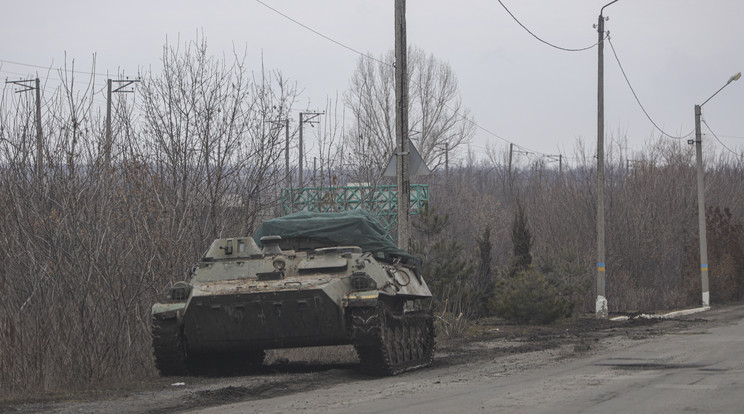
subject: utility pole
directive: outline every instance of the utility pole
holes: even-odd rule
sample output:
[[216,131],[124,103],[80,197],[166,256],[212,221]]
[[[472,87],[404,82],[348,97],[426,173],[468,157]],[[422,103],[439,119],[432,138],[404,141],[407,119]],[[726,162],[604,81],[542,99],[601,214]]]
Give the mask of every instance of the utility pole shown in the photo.
[[619,0],[614,0],[601,8],[597,23],[598,39],[598,82],[597,131],[597,220],[596,224],[597,240],[597,270],[596,285],[597,295],[595,311],[595,317],[603,319],[607,319],[609,315],[605,289],[605,272],[606,268],[605,257],[605,228],[604,205],[604,94],[604,69],[603,60],[604,22],[603,9]]
[[508,173],[508,177],[510,185],[510,189],[511,188],[512,182],[512,170],[513,150],[513,143],[510,143],[509,148],[509,156]]
[[299,159],[298,161],[299,165],[298,172],[298,178],[299,182],[298,187],[301,190],[303,186],[303,154],[304,150],[303,141],[303,137],[304,113],[300,111],[299,116],[299,149],[298,147],[299,155]]
[[285,160],[285,170],[284,187],[289,190],[289,198],[288,202],[290,214],[293,212],[293,206],[294,202],[292,185],[290,173],[290,166],[289,143],[290,138],[289,133],[289,125],[290,119],[286,118],[284,119],[280,119],[273,121],[269,121],[273,124],[285,128],[285,146],[284,150]]
[[291,186],[290,174],[289,157],[289,120],[288,118],[284,120],[285,122],[285,176],[286,188],[290,188]]
[[37,176],[40,181],[43,176],[44,163],[43,158],[43,135],[41,119],[40,85],[40,79],[35,77],[36,112],[37,146]]
[[445,176],[448,180],[449,176],[449,157],[448,159],[449,147],[448,142],[445,142]]
[[289,118],[284,119],[280,119],[275,121],[269,121],[273,124],[285,128],[285,146],[284,150],[285,158],[285,187],[288,188],[291,186],[290,174],[289,155]]
[[707,252],[707,242],[704,191],[704,174],[702,156],[702,138],[700,121],[701,115],[701,105],[694,105],[695,125],[696,157],[697,183],[697,194],[699,226],[699,242],[702,296],[702,306],[706,307],[710,306],[709,295],[708,263]]
[[[300,191],[304,185],[303,180],[304,158],[303,125],[308,122],[311,126],[316,123],[320,123],[315,119],[322,115],[326,114],[323,112],[300,112],[299,115],[299,170],[298,175],[299,181],[299,185]],[[305,115],[309,116],[306,119]]]
[[106,136],[104,146],[104,164],[105,170],[107,173],[110,167],[111,149],[112,143],[111,120],[111,112],[112,90],[112,79],[107,79],[107,96],[106,119]]
[[704,190],[704,175],[702,155],[702,137],[700,121],[701,115],[701,108],[722,90],[732,82],[741,79],[741,71],[731,77],[722,87],[701,104],[694,106],[695,122],[696,165],[697,173],[697,190],[699,233],[699,240],[701,275],[702,299],[702,307],[710,307],[710,300],[709,281],[708,274],[709,270],[707,252],[707,241]]
[[[43,173],[43,135],[41,117],[40,79],[37,78],[33,79],[12,81],[6,81],[6,84],[13,84],[24,88],[15,92],[20,93],[35,90],[35,99],[36,115],[35,119],[36,129],[36,144],[37,150],[36,171],[37,179],[41,180]],[[34,86],[31,86],[32,81]]]
[[411,225],[410,220],[410,189],[408,127],[408,84],[407,61],[406,21],[405,16],[406,4],[405,0],[395,0],[395,70],[396,104],[397,168],[397,179],[398,229],[398,247],[406,252],[410,252]]
[[[126,90],[126,88],[139,81],[140,80],[117,80],[107,79],[107,96],[106,119],[106,139],[104,145],[104,165],[107,171],[111,165],[112,132],[111,129],[111,115],[112,93],[134,93],[133,89]],[[115,90],[112,87],[113,82],[118,85]]]
[[597,270],[596,285],[597,295],[595,307],[595,317],[604,319],[608,318],[608,305],[606,297],[605,284],[605,272],[606,268],[605,257],[605,229],[604,206],[604,94],[603,85],[604,83],[603,60],[604,17],[601,12],[598,19],[598,92],[597,123],[597,206],[596,222],[597,244]]
[[288,203],[290,208],[289,209],[290,214],[293,213],[294,201],[294,193],[290,173],[290,169],[289,162],[290,164],[289,147],[289,117],[285,121],[285,178],[286,186],[289,190],[289,198]]
[[559,175],[562,174],[562,155],[560,154],[558,155],[546,155],[547,158],[553,161],[555,161],[559,162]]

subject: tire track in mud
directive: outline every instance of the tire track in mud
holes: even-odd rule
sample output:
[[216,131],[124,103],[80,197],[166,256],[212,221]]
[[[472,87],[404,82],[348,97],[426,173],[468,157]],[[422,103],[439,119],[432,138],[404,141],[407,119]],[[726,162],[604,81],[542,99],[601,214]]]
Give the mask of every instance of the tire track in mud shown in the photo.
[[208,389],[196,390],[187,394],[177,403],[144,411],[149,414],[166,414],[249,401],[276,397],[323,388],[328,388],[341,383],[366,378],[354,371],[355,365],[337,364],[333,365],[281,364],[277,366],[266,366],[263,373],[251,378],[260,381],[256,384],[238,385],[242,382],[240,378],[235,378],[234,382],[229,385]]

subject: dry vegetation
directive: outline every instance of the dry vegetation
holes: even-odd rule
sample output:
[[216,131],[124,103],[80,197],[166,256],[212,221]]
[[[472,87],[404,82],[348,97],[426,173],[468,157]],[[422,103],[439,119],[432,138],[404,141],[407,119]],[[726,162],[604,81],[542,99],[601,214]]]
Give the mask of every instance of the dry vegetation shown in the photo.
[[[292,115],[297,94],[295,86],[275,71],[248,71],[243,58],[215,59],[200,42],[180,47],[164,47],[164,72],[144,77],[134,96],[116,95],[111,163],[107,164],[104,121],[91,92],[101,85],[74,83],[65,70],[59,76],[66,80],[54,93],[44,92],[42,160],[37,159],[32,95],[3,91],[0,115],[0,396],[84,386],[98,382],[154,376],[149,335],[150,307],[167,285],[187,277],[192,266],[214,237],[250,233],[261,219],[279,214],[278,190],[287,179],[284,172],[284,131],[274,124]],[[560,173],[556,164],[522,160],[509,172],[505,154],[491,153],[489,160],[452,162],[445,177],[439,145],[429,143],[432,164],[441,166],[429,179],[431,198],[429,215],[417,219],[416,250],[425,260],[440,327],[455,334],[463,330],[467,320],[488,314],[496,282],[506,277],[512,258],[511,224],[518,198],[523,206],[533,238],[531,265],[548,279],[575,286],[593,281],[595,256],[595,175],[592,154],[580,147]],[[684,142],[652,141],[631,166],[620,151],[609,151],[607,166],[607,290],[611,310],[674,308],[699,302],[699,277],[693,152]],[[712,301],[739,300],[744,292],[744,186],[744,168],[740,159],[707,159],[707,191]],[[351,128],[344,128],[330,110],[322,129],[319,184],[374,181],[386,159],[370,164],[363,148],[369,148],[372,114],[367,110]],[[421,123],[439,143],[452,142],[450,161],[471,130],[458,124],[442,134],[443,124]],[[576,299],[579,311],[594,309],[591,288]],[[39,162],[44,163],[41,176],[35,170]],[[344,144],[362,146],[350,151]],[[294,130],[291,144],[296,152]]]

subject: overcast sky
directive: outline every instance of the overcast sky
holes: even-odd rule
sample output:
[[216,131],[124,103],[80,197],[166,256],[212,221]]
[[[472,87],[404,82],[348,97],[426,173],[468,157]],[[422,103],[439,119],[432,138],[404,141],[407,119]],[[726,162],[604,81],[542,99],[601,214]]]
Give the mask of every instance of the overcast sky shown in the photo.
[[[0,77],[11,79],[46,74],[46,70],[17,64],[61,67],[66,53],[68,61],[74,59],[76,69],[90,71],[92,53],[97,55],[96,73],[136,75],[140,70],[159,72],[163,45],[168,38],[169,42],[195,40],[197,31],[203,32],[214,55],[230,54],[234,47],[247,50],[251,68],[258,70],[262,53],[266,67],[278,69],[304,89],[298,109],[324,108],[327,97],[346,90],[359,55],[311,32],[253,0],[234,1],[222,0],[133,0],[115,3],[96,0],[0,0]],[[570,155],[580,138],[592,152],[596,144],[597,47],[581,52],[561,52],[538,41],[517,24],[495,0],[407,0],[408,44],[417,46],[449,63],[458,77],[462,98],[480,126],[504,140],[478,129],[471,148],[481,154],[486,146],[508,146],[504,139],[535,152]],[[694,105],[707,99],[735,73],[744,70],[744,1],[738,0],[621,0],[605,9],[607,31],[638,97],[656,123],[669,134],[685,135],[694,128]],[[377,56],[394,48],[393,0],[261,0],[272,7],[335,40],[357,50]],[[596,23],[600,8],[610,0],[501,0],[536,35],[553,44],[567,48],[582,48],[597,41]],[[605,119],[608,138],[626,136],[630,156],[658,133],[642,112],[626,84],[607,42],[605,48]],[[727,147],[738,153],[744,152],[744,79],[733,83],[702,108],[705,121]],[[704,138],[706,148],[722,148],[709,133]],[[102,86],[106,76],[98,77]]]

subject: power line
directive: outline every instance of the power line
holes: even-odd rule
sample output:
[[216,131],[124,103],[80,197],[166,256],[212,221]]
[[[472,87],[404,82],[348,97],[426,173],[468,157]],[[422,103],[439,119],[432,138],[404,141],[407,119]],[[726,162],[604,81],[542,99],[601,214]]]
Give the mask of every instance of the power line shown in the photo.
[[[256,2],[292,22],[317,35],[335,44],[361,56],[384,65],[394,67],[394,65],[392,65],[334,39],[312,28],[259,0],[256,0]],[[466,116],[446,105],[444,106],[457,115],[463,120],[470,123],[478,129],[506,143],[513,144],[519,148],[543,156],[549,155],[515,143],[480,125]],[[585,48],[578,49],[562,48],[554,45],[541,39],[524,26],[506,7],[500,0],[498,1],[510,15],[526,30],[536,38],[542,42],[556,48],[568,51],[580,51],[589,49],[597,45],[595,44]],[[41,69],[52,70],[52,67],[31,64],[0,59],[0,63],[4,63]],[[107,77],[111,75],[101,73],[76,70],[70,70],[75,73]],[[415,80],[409,79],[409,81],[415,85],[420,86]],[[47,79],[57,80],[62,82],[62,80],[47,76]],[[18,74],[8,71],[2,71],[7,73]]]
[[[45,69],[49,72],[54,71],[62,71],[66,73],[89,75],[97,77],[110,77],[111,75],[107,74],[62,68],[56,68],[43,66],[0,59],[0,63],[4,63],[21,66]],[[48,86],[46,86],[46,82],[50,80],[57,81],[64,85],[68,81],[51,76],[48,73],[44,78],[45,84],[41,89],[52,94],[56,93],[59,86],[52,89]],[[100,105],[106,105],[106,103],[93,97],[100,94],[103,94],[103,91],[106,87],[105,83],[104,86],[98,91],[93,91],[90,99]],[[0,65],[0,72],[22,76],[26,76],[26,74],[22,74],[5,70]]]
[[[62,84],[67,84],[68,81],[47,74],[43,79],[45,84],[40,87],[44,91],[53,94],[57,93]],[[82,74],[100,76],[111,76],[109,75],[76,70],[58,68],[58,69],[36,65],[16,62],[9,61],[0,59],[0,63],[7,63],[11,64],[39,68],[48,69],[49,71],[54,70],[63,70],[65,73],[70,72],[73,74]],[[0,73],[10,74],[20,76],[27,76],[27,74],[5,70],[0,64]],[[91,96],[102,94],[106,87],[105,82],[99,90],[93,90]],[[61,84],[54,87],[46,86],[49,80],[56,81]],[[102,101],[97,102],[102,104]],[[135,80],[131,81],[135,83]]]
[[254,0],[258,3],[271,10],[294,23],[331,42],[348,50],[367,58],[371,59],[380,63],[387,64],[371,56],[359,51],[324,34],[306,25],[295,19],[276,9],[272,7],[260,0]]
[[18,76],[22,78],[28,76],[28,74],[27,73],[23,73],[10,71],[0,69],[0,73],[4,73]]
[[[282,12],[268,5],[264,2],[260,0],[254,0],[258,3],[288,20],[325,39],[333,43],[357,54],[361,56],[390,67],[394,67],[395,66],[367,54],[361,52],[354,48],[332,38],[304,24]],[[477,128],[507,143],[517,145],[517,144],[507,139],[502,137],[456,111],[449,106],[445,105],[446,108],[455,113],[462,119],[470,123]],[[520,148],[542,155],[548,155],[548,154],[533,150],[520,146]],[[420,86],[415,80],[411,79],[409,74],[409,81],[415,85]]]
[[[23,77],[29,76],[28,72],[26,74],[4,70],[0,70],[0,73],[6,73],[15,75]],[[61,79],[47,75],[42,78],[46,81],[49,80],[63,82]]]
[[498,2],[511,17],[518,24],[526,31],[536,39],[541,42],[549,46],[559,50],[571,52],[578,52],[588,50],[598,45],[598,43],[595,43],[589,46],[581,48],[567,48],[558,46],[543,39],[538,36],[517,19],[515,15],[507,8],[501,0],[497,0]]
[[[25,63],[11,61],[0,59],[0,63],[5,63],[9,64],[36,68],[50,70],[57,70],[51,66],[44,66]],[[107,77],[111,75],[77,70],[69,70],[70,72],[90,75],[99,76],[103,76]],[[65,71],[69,71],[66,68]]]
[[724,144],[713,131],[707,123],[705,119],[703,119],[702,122],[706,127],[708,130],[719,143],[721,146],[730,152],[738,157],[742,157],[740,156],[742,155],[734,151]]
[[690,136],[694,133],[694,129],[689,133],[683,136],[679,136],[671,135],[667,133],[658,126],[656,122],[652,119],[639,99],[639,98],[631,84],[621,63],[614,47],[611,41],[611,38],[608,33],[607,39],[609,43],[616,61],[626,82],[636,101],[643,112],[647,118],[659,132],[663,135],[673,139],[681,140],[686,138]]

